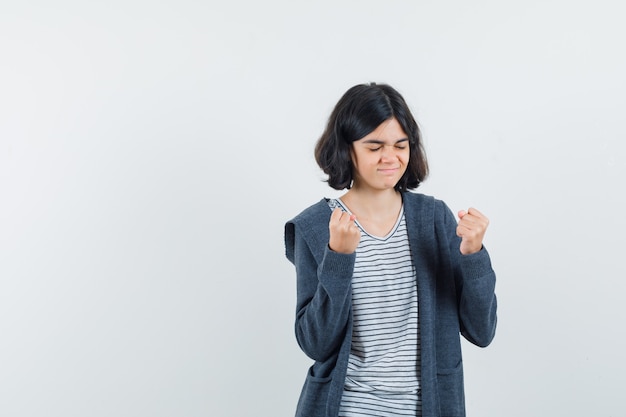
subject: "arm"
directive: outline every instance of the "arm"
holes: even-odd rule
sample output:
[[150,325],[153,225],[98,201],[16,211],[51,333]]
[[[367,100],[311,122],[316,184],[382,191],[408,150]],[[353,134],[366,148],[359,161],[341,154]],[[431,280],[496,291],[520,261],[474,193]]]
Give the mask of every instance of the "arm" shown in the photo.
[[[497,319],[497,302],[495,292],[495,285],[496,279],[487,250],[482,245],[482,239],[485,229],[479,237],[465,235],[468,218],[468,213],[460,213],[461,221],[458,225],[450,209],[446,206],[444,212],[444,226],[448,236],[449,254],[451,260],[457,294],[459,317],[462,335],[469,341],[478,346],[484,347],[490,344],[495,334]],[[467,247],[475,247],[468,251]]]
[[293,230],[294,236],[294,253],[293,262],[296,268],[297,280],[297,298],[295,330],[297,342],[306,355],[315,360],[323,361],[336,352],[344,339],[347,326],[350,315],[351,299],[351,281],[356,253],[345,254],[332,251],[326,244],[319,264],[316,260],[305,238],[305,233],[296,225]]

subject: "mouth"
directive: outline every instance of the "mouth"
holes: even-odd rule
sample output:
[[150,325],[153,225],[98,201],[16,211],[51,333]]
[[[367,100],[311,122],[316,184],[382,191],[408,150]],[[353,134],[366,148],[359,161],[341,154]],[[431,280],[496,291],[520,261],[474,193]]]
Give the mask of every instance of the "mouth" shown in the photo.
[[396,173],[399,169],[400,168],[380,168],[378,171],[383,174],[392,174]]

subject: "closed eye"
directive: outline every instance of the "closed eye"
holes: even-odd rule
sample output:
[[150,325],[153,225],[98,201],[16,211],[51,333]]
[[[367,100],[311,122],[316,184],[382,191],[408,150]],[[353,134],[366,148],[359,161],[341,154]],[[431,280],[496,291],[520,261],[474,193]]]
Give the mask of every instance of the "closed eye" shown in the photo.
[[392,144],[387,145],[382,141],[374,139],[368,140],[365,143],[365,145],[370,145],[366,148],[371,152],[376,152],[380,150],[385,146],[392,146],[396,149],[403,150],[407,149],[409,141],[407,137],[399,140]]
[[[368,148],[368,150],[372,152],[376,152],[382,149],[383,147],[384,146],[380,146],[378,147],[372,148]],[[405,145],[394,145],[394,148],[399,150],[403,150],[407,148],[407,146]]]

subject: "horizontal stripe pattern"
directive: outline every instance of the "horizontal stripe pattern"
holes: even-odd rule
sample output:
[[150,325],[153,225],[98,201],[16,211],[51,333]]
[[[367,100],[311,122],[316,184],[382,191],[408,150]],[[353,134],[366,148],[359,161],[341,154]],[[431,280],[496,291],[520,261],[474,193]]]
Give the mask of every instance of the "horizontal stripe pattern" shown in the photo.
[[[417,285],[414,267],[411,258],[404,214],[402,209],[393,230],[385,237],[372,236],[357,222],[361,230],[361,239],[356,252],[356,258],[352,281],[352,297],[353,325],[352,344],[339,416],[343,417],[366,416],[420,416],[421,412],[419,369],[420,365],[420,337],[418,317]],[[330,207],[338,206],[349,213],[346,206],[338,199],[329,201]]]

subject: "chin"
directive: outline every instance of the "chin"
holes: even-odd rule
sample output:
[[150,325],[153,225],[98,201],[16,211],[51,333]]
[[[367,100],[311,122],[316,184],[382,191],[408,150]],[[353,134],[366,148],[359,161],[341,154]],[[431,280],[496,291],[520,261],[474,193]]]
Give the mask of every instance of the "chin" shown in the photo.
[[380,187],[381,190],[384,190],[395,189],[396,184],[397,186],[397,181],[396,183],[390,184],[385,184]]

